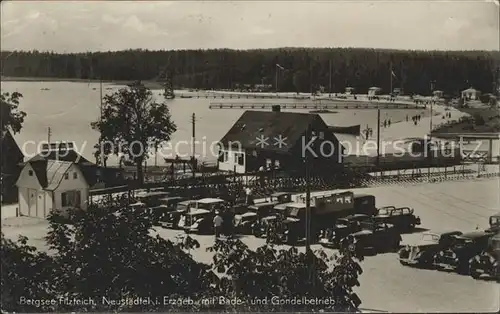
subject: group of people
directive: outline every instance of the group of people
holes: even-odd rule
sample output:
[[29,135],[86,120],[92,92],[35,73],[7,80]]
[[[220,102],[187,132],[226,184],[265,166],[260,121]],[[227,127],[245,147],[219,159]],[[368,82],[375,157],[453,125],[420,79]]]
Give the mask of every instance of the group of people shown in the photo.
[[[422,116],[419,114],[417,115],[412,116],[412,120],[414,124],[414,125],[418,125],[418,124],[420,121]],[[409,117],[407,114],[406,119],[407,123],[409,121]]]

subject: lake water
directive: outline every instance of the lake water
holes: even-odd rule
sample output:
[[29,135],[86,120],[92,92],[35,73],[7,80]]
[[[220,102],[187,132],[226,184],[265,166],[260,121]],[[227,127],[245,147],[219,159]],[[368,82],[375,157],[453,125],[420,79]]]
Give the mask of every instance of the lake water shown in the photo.
[[[51,141],[74,141],[81,155],[94,162],[93,147],[98,138],[98,132],[91,130],[90,123],[97,120],[99,116],[99,109],[100,98],[99,83],[52,82],[22,82],[8,81],[2,83],[2,92],[21,92],[23,96],[19,108],[27,113],[26,119],[22,131],[14,136],[21,147],[25,143],[23,150],[27,156],[37,153],[37,149],[33,142],[38,143],[47,140],[47,131],[49,126],[52,132]],[[207,153],[199,157],[201,160],[214,161],[215,157],[209,152],[210,143],[220,140],[240,116],[244,110],[209,110],[210,102],[219,102],[230,101],[229,99],[177,98],[168,102],[172,116],[178,128],[171,138],[171,149],[162,149],[162,157],[174,157],[175,153],[189,155],[192,149],[190,143],[181,143],[175,148],[175,144],[181,141],[190,141],[192,132],[191,119],[192,112],[196,114],[196,138],[201,141],[195,148],[197,153],[202,153],[204,146]],[[339,110],[334,114],[320,114],[328,125],[347,126],[360,124],[362,129],[368,126],[376,133],[377,116],[374,110]],[[422,112],[422,110],[382,110],[381,115],[382,120],[390,117],[392,123],[405,120],[407,114],[411,116]],[[236,102],[268,103],[291,102],[305,102],[301,100],[281,100],[245,99],[232,99]],[[111,94],[122,86],[103,84],[103,94]],[[161,90],[152,91],[158,99],[162,99]],[[110,158],[108,163],[113,164],[117,162],[117,158]],[[165,164],[160,156],[158,160],[158,165]],[[154,163],[154,157],[151,157],[148,163]]]

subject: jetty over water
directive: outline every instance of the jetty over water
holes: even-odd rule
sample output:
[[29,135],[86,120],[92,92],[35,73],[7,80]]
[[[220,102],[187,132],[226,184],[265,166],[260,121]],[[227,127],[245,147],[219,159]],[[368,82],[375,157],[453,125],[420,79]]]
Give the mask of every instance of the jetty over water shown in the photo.
[[371,110],[378,109],[382,109],[386,110],[395,109],[399,110],[404,109],[427,109],[426,105],[391,103],[367,103],[355,102],[327,104],[321,103],[316,104],[314,103],[261,103],[236,102],[211,102],[208,109],[267,109],[271,110],[274,106],[279,106],[283,109],[297,109],[320,110],[326,110],[335,109],[339,110],[346,109],[360,109],[358,110],[366,109]]

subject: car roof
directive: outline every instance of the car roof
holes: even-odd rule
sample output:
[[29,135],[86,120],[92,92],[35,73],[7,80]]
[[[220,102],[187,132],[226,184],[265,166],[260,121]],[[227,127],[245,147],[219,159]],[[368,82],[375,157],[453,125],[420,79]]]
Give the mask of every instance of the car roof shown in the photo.
[[272,193],[271,196],[280,196],[285,195],[289,195],[292,193],[286,192],[274,192],[276,193]]
[[[293,202],[291,203],[287,203],[287,207],[300,208],[306,208],[306,204],[305,203],[297,202]],[[312,203],[310,207],[314,207],[312,205]]]
[[177,204],[179,205],[188,205],[194,202],[197,202],[194,200],[184,200],[186,201],[182,201]]
[[213,203],[224,202],[224,200],[217,198],[204,198],[202,199],[196,201],[196,202],[204,204],[209,204]]
[[355,195],[354,193],[354,198],[370,197],[374,197],[374,195],[361,193],[358,194],[357,192]]
[[168,196],[163,198],[159,199],[162,200],[168,201],[171,200],[184,199],[183,197],[179,196]]
[[186,214],[191,215],[199,215],[204,214],[211,213],[211,211],[203,209],[192,209],[191,211]]
[[276,204],[274,207],[274,208],[282,210],[285,210],[288,206],[290,204],[294,204],[294,202],[290,202],[288,203]]
[[245,213],[244,213],[240,216],[243,217],[257,216],[257,213],[251,212],[247,212]]
[[456,231],[427,231],[423,233],[423,235],[427,234],[428,235],[436,235],[440,236],[447,235],[460,235],[463,233],[460,231],[454,230]]
[[483,237],[490,236],[490,233],[489,233],[482,231],[472,231],[474,232],[469,232],[461,234],[462,235],[457,236],[457,238],[470,239],[475,239]]
[[278,204],[275,202],[264,202],[255,204],[249,206],[249,208],[258,208],[268,206],[272,206]]

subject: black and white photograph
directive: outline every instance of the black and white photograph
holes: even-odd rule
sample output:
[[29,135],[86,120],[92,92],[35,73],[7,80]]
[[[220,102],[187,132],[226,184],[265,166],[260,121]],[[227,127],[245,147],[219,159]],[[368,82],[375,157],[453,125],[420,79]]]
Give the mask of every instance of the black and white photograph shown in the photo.
[[13,0],[0,2],[1,137],[1,313],[138,312],[206,312],[465,313],[498,312],[500,307],[500,1],[281,0],[273,1],[39,1]]

